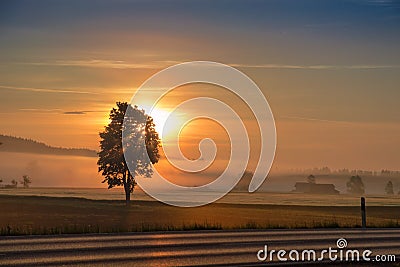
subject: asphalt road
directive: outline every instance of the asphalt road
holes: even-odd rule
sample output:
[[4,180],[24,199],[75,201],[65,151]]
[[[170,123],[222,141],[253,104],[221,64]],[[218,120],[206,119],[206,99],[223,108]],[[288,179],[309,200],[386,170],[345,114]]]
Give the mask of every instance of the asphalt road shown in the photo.
[[[301,263],[291,260],[288,256],[291,250],[298,250],[300,259],[303,250],[315,250],[318,259],[322,250],[331,248],[338,249],[337,253],[331,255],[339,257],[339,250],[337,246],[337,239],[344,238],[347,242],[347,247],[341,249],[345,255],[346,251],[358,249],[362,260],[362,254],[366,249],[371,250],[372,254],[368,256],[371,262],[364,262],[362,266],[377,266],[376,255],[386,255],[388,261],[391,254],[396,256],[395,262],[380,262],[382,266],[400,266],[400,229],[325,229],[323,230],[260,230],[224,231],[168,232],[81,235],[47,236],[0,237],[0,266],[200,266],[234,266],[283,265],[292,266]],[[284,262],[279,261],[275,254],[272,261],[268,258],[264,261],[258,260],[257,253],[265,248],[266,244],[268,251],[284,249],[288,252],[281,258],[287,257],[288,261]],[[344,266],[351,263],[342,261],[335,261],[335,266]],[[321,262],[332,264],[325,254]],[[357,266],[361,264],[352,262],[350,266]],[[258,256],[262,257],[266,254],[261,251]],[[292,251],[292,258],[296,257],[296,253]]]

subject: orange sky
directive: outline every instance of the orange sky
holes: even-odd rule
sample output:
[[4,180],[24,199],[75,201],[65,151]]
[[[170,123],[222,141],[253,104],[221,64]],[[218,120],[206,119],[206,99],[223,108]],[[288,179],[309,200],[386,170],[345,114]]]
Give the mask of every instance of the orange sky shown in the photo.
[[[354,168],[379,170],[383,168],[396,169],[400,158],[399,147],[400,125],[394,122],[382,122],[333,120],[295,116],[283,111],[292,109],[291,102],[278,105],[279,99],[267,96],[276,120],[278,142],[274,170],[285,170],[295,168],[308,168],[318,166],[329,166],[333,168]],[[0,116],[2,121],[1,128],[2,133],[31,138],[42,141],[54,146],[98,148],[98,133],[108,121],[108,114],[115,101],[129,101],[134,90],[116,89],[92,90],[95,94],[78,94],[16,91],[7,92],[10,99],[14,97],[22,97],[21,102],[30,103],[26,109],[22,108],[13,112],[2,112]],[[158,108],[166,113],[176,105],[185,100],[199,96],[207,96],[219,99],[230,105],[242,118],[248,128],[252,151],[251,156],[250,170],[254,169],[255,161],[259,152],[258,146],[260,138],[254,118],[249,110],[243,102],[225,89],[210,85],[198,84],[178,88],[173,91],[160,102]],[[192,158],[198,157],[198,142],[203,138],[212,137],[218,145],[223,148],[218,155],[221,164],[209,169],[210,172],[220,171],[229,155],[226,148],[229,148],[229,140],[222,128],[207,120],[204,120],[188,124],[182,133],[181,144],[183,152]],[[41,108],[34,101],[40,101],[48,97],[69,100]],[[64,114],[65,111],[78,113],[76,114]],[[89,105],[81,105],[85,100]],[[23,99],[29,93],[29,98]]]
[[[341,4],[302,0],[304,5],[294,5],[286,1],[256,2],[250,5],[245,1],[238,1],[227,8],[223,1],[206,5],[194,1],[183,4],[159,2],[157,6],[144,2],[121,1],[118,5],[102,2],[95,6],[82,2],[69,3],[65,8],[52,4],[15,2],[2,6],[0,34],[0,133],[35,139],[53,146],[98,148],[98,135],[108,120],[108,113],[117,101],[129,101],[136,89],[147,79],[161,69],[180,62],[199,60],[216,61],[236,67],[247,75],[258,85],[270,104],[276,121],[278,142],[273,170],[280,171],[296,168],[322,167],[378,170],[385,169],[400,169],[400,110],[398,104],[400,89],[399,20],[395,8],[389,9],[378,1],[346,1]],[[253,170],[258,153],[259,135],[252,116],[243,102],[222,88],[205,84],[180,87],[162,100],[159,107],[162,116],[177,103],[194,96],[214,97],[230,105],[242,118],[248,128],[252,149],[249,170]],[[209,122],[203,121],[190,124],[182,133],[182,148],[189,157],[196,157],[198,141],[203,137],[212,136],[221,150],[215,165],[207,171],[218,173],[224,166],[227,156],[228,141],[223,129]],[[386,5],[396,5],[391,0]]]

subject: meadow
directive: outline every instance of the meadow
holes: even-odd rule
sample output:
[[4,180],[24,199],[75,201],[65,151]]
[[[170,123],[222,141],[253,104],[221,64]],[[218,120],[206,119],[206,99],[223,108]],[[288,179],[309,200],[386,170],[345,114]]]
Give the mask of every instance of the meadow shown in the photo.
[[[290,228],[317,228],[360,227],[360,208],[356,206],[344,206],[338,205],[328,206],[296,205],[215,203],[201,207],[193,208],[181,208],[169,206],[155,201],[139,200],[134,200],[128,208],[123,200],[95,200],[73,197],[61,197],[10,195],[1,194],[0,235],[60,234],[153,231],[168,231],[214,229],[267,229]],[[400,206],[380,206],[367,206],[367,227],[400,227]]]

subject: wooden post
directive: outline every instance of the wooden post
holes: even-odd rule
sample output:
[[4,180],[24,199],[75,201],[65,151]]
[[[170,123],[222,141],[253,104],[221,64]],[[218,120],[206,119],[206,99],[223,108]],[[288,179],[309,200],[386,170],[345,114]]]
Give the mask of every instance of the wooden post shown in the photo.
[[363,197],[361,197],[361,214],[362,224],[362,228],[366,228],[366,213],[365,198]]

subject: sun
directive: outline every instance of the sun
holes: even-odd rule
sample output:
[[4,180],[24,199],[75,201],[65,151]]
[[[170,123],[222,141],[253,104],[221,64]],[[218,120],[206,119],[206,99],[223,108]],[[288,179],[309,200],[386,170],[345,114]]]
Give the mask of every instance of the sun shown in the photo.
[[[149,114],[153,119],[155,124],[156,131],[159,133],[160,137],[164,137],[168,136],[171,132],[176,131],[176,127],[180,127],[180,125],[181,121],[179,120],[177,116],[173,116],[172,119],[168,120],[169,115],[170,116],[171,112],[172,111],[167,109],[156,107],[154,108],[153,108]],[[167,120],[169,124],[166,124]]]
[[163,109],[158,108],[154,108],[149,114],[153,119],[155,124],[155,127],[158,133],[162,136],[163,132],[164,125],[167,120],[168,116],[169,116],[169,112]]

